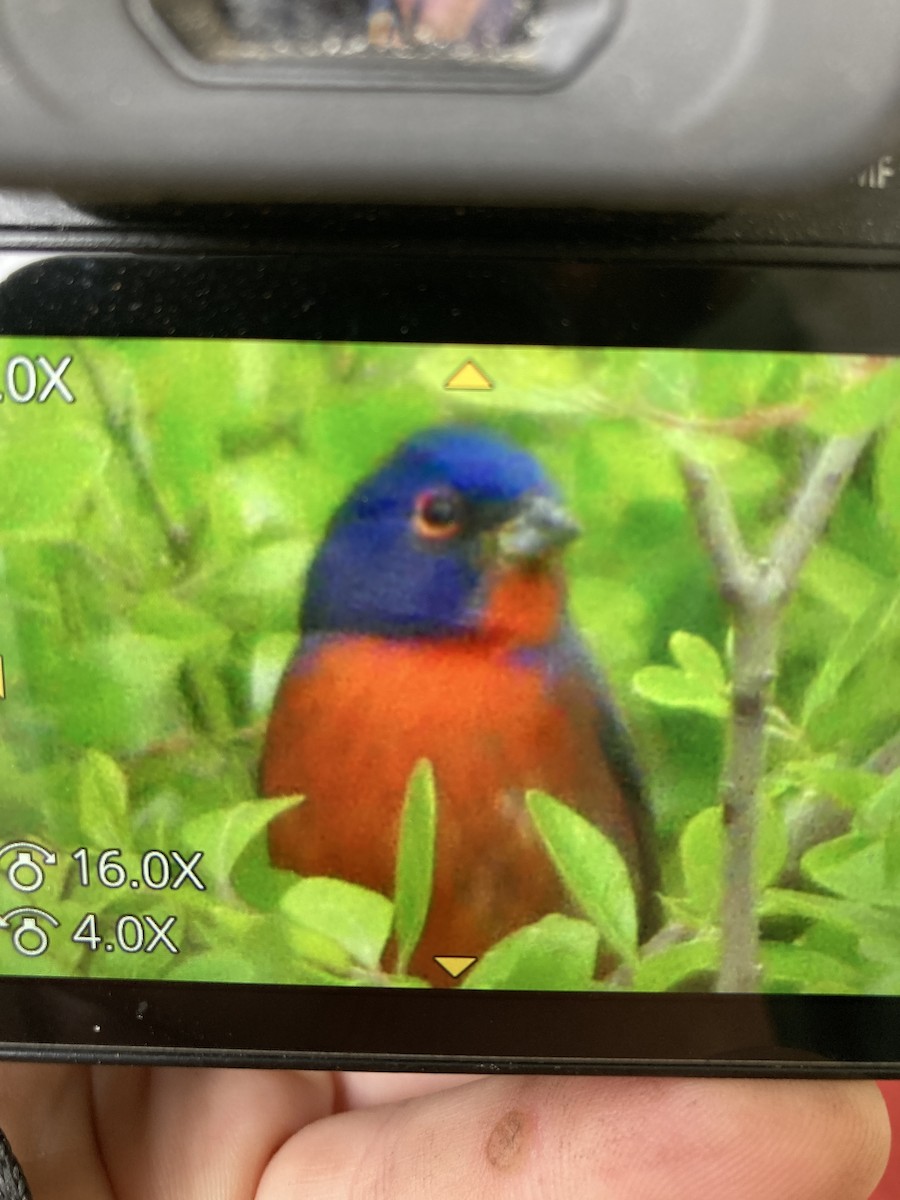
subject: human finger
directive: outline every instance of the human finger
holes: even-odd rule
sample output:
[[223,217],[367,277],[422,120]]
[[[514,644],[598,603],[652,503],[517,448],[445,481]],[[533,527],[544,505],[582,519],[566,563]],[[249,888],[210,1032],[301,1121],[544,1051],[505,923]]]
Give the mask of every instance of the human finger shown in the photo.
[[479,1076],[462,1074],[352,1072],[342,1072],[335,1078],[339,1096],[336,1106],[341,1111],[403,1101],[461,1085],[476,1080]]
[[[307,1123],[321,1119],[333,1111],[334,1087],[332,1074],[325,1072],[159,1068],[149,1069],[108,1067],[94,1069],[94,1085],[97,1137],[115,1196],[132,1200],[252,1200],[269,1161],[279,1148]],[[60,1200],[67,1194],[61,1188],[51,1194]]]
[[43,1064],[5,1063],[0,1066],[0,1126],[4,1131],[37,1199],[51,1196],[67,1200],[111,1200],[112,1193],[99,1155],[92,1119],[90,1072],[88,1068]]
[[388,1196],[395,1200],[438,1194],[460,1200],[624,1200],[696,1200],[696,1196],[716,1196],[718,1200],[757,1200],[764,1195],[786,1200],[865,1200],[883,1170],[889,1137],[883,1104],[875,1087],[864,1083],[735,1080],[494,1078],[435,1093],[421,1099],[343,1114],[315,1123],[289,1140],[273,1159],[260,1184],[257,1200],[340,1200],[354,1196]]

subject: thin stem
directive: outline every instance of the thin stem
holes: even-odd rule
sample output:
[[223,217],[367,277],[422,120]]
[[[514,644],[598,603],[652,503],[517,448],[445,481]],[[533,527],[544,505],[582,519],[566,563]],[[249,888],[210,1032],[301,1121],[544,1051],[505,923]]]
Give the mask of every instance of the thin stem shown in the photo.
[[[847,805],[839,802],[827,794],[809,791],[802,795],[789,822],[789,853],[779,881],[779,887],[796,887],[801,880],[800,863],[806,852],[815,846],[849,832],[852,822],[852,813]],[[888,777],[900,767],[900,733],[896,733],[885,743],[871,754],[861,766],[876,776]]]
[[110,438],[122,449],[137,483],[147,502],[166,541],[172,560],[179,565],[186,565],[190,554],[190,540],[188,530],[173,518],[160,492],[135,433],[133,425],[129,418],[120,414],[111,402],[99,373],[89,358],[84,358],[83,363],[103,413],[105,425]]
[[758,900],[755,868],[760,806],[759,798],[766,765],[766,718],[776,676],[779,635],[784,608],[791,597],[806,559],[822,534],[871,434],[830,439],[823,447],[765,555],[755,559],[747,549],[725,487],[711,468],[683,456],[680,465],[698,532],[712,562],[721,596],[728,607],[734,631],[734,672],[728,754],[719,790],[726,840],[722,911],[722,957],[716,989],[721,992],[750,992],[758,990],[760,970]]
[[777,613],[770,607],[747,606],[735,612],[734,669],[729,749],[720,791],[726,842],[722,912],[722,958],[716,989],[723,992],[754,992],[759,987],[759,933],[757,915],[758,900],[755,869],[759,819],[759,793],[766,762],[766,710],[775,676],[779,622]]
[[900,767],[900,733],[897,733],[887,742],[872,754],[865,764],[868,769],[877,774],[887,776]]
[[745,547],[729,495],[715,471],[705,465],[683,456],[680,460],[681,471],[700,536],[711,558],[721,594],[730,606],[737,604],[754,586],[757,566]]
[[800,572],[812,549],[821,537],[843,490],[872,435],[866,433],[851,437],[836,437],[825,444],[797,495],[788,515],[772,541],[768,557],[770,583],[775,587],[775,600],[783,602],[793,590]]
[[[694,936],[694,932],[690,925],[674,922],[665,926],[640,946],[639,954],[642,960],[658,954],[672,946],[690,941]],[[634,989],[634,968],[631,964],[622,963],[603,981],[615,988],[625,990]]]

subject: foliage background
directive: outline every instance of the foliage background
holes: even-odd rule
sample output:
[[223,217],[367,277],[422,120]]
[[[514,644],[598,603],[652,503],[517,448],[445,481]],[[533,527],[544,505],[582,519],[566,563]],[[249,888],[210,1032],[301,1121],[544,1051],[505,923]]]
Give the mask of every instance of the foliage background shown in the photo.
[[[8,698],[0,707],[0,839],[30,838],[62,853],[38,896],[24,899],[0,877],[2,911],[35,902],[61,920],[46,956],[25,960],[0,936],[0,970],[6,973],[290,982],[416,983],[380,974],[379,961],[395,916],[389,899],[330,881],[302,880],[268,867],[263,827],[284,802],[258,801],[254,775],[270,699],[293,648],[303,572],[334,506],[404,436],[437,422],[464,420],[497,429],[539,455],[586,529],[569,558],[572,608],[633,729],[645,769],[663,858],[666,913],[682,930],[677,943],[643,959],[628,942],[628,888],[599,906],[575,888],[586,918],[552,918],[488,955],[467,977],[466,986],[664,988],[707,985],[716,961],[721,852],[717,789],[727,731],[728,641],[725,612],[686,505],[675,450],[710,460],[721,470],[750,545],[762,548],[823,437],[866,428],[878,431],[803,577],[785,620],[759,861],[767,989],[900,993],[900,777],[867,770],[867,759],[898,733],[900,642],[900,429],[895,366],[862,383],[854,360],[769,354],[154,341],[2,340],[0,354],[75,355],[66,379],[78,402],[0,406],[0,648],[5,660]],[[203,851],[207,892],[132,892],[79,886],[70,854],[79,847],[120,849],[132,873],[143,850]],[[69,940],[86,912],[96,912],[105,941],[119,913],[175,915],[181,955],[102,953]],[[790,875],[790,830],[827,795],[841,819]],[[497,384],[492,393],[447,393],[442,384],[471,353]],[[576,828],[557,833],[546,810],[545,834],[562,857],[605,852]],[[617,946],[631,974],[602,984],[591,979],[598,943]]]

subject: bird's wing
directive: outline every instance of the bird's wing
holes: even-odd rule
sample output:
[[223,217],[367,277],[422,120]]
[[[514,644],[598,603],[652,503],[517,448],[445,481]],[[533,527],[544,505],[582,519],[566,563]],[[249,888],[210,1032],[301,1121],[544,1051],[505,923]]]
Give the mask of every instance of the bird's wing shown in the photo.
[[596,737],[627,805],[634,827],[638,849],[640,875],[644,885],[645,899],[642,914],[642,933],[650,932],[659,925],[658,894],[660,883],[659,859],[652,810],[634,742],[603,672],[578,634],[568,627],[558,643],[557,652],[563,673],[580,679],[590,692],[596,716]]

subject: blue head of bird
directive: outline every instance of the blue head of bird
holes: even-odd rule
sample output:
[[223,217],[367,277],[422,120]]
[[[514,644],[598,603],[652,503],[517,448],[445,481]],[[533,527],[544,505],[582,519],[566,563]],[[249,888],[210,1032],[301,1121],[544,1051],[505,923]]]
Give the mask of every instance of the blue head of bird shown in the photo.
[[496,581],[512,572],[531,578],[557,571],[558,552],[577,535],[578,526],[562,505],[556,488],[534,456],[492,433],[465,427],[443,427],[421,433],[404,442],[375,472],[358,484],[336,511],[310,568],[301,613],[303,634],[349,633],[398,639],[464,636],[478,631]]

